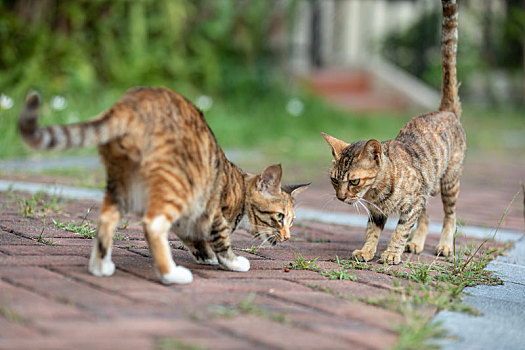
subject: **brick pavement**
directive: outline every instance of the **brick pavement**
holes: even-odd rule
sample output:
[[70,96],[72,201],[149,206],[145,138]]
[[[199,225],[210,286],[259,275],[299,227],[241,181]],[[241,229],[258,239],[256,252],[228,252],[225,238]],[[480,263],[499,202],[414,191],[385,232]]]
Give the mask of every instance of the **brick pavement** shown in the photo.
[[[285,267],[293,260],[293,253],[302,255],[307,260],[318,258],[318,265],[325,270],[336,269],[335,256],[346,257],[363,243],[363,229],[305,221],[297,223],[292,241],[270,248],[252,249],[258,245],[247,233],[237,232],[232,240],[237,253],[246,257],[251,261],[251,270],[246,273],[223,271],[214,267],[195,264],[174,235],[170,239],[175,261],[193,270],[195,281],[187,286],[165,286],[158,283],[140,226],[133,217],[126,228],[117,232],[123,239],[115,241],[113,257],[117,267],[114,277],[93,277],[86,271],[92,240],[55,227],[50,219],[80,222],[89,207],[94,207],[86,220],[94,221],[98,215],[99,203],[87,201],[70,201],[62,203],[59,214],[50,212],[46,219],[44,243],[37,241],[42,232],[44,218],[40,212],[25,218],[19,214],[18,202],[22,194],[2,193],[0,199],[2,208],[0,218],[0,349],[178,349],[182,348],[239,349],[317,348],[344,349],[380,349],[392,347],[398,339],[397,329],[404,319],[400,314],[362,302],[366,298],[381,298],[391,293],[395,277],[370,271],[353,271],[358,280],[331,280],[313,271],[297,270],[285,271]],[[434,259],[432,251],[439,237],[430,234],[424,253],[419,257],[405,255],[404,259],[430,261]],[[385,249],[389,239],[388,232],[381,237],[379,249]]]

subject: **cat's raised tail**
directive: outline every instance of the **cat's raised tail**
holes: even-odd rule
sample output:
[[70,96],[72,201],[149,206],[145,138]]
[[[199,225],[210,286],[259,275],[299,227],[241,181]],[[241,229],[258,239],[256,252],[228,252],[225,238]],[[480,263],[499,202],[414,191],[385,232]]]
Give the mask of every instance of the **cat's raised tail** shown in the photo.
[[442,0],[442,7],[443,11],[441,49],[443,78],[442,85],[442,96],[439,111],[446,111],[453,112],[459,119],[461,114],[461,106],[458,94],[458,87],[456,67],[456,63],[458,36],[458,6],[456,0]]
[[126,132],[126,127],[121,118],[112,118],[113,112],[113,108],[103,113],[96,118],[85,122],[67,125],[55,125],[43,127],[39,127],[38,122],[40,104],[40,97],[38,93],[32,92],[28,97],[24,108],[19,116],[18,125],[19,130],[26,144],[35,149],[59,149],[59,150],[82,147],[98,145],[106,143],[122,135]]

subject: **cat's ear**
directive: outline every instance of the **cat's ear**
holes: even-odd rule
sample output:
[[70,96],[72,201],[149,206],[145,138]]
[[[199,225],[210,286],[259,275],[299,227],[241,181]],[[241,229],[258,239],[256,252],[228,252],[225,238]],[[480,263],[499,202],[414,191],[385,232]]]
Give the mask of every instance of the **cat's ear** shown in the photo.
[[257,183],[257,189],[261,194],[265,195],[269,194],[274,196],[280,194],[281,188],[282,169],[280,164],[272,165],[266,168],[261,174],[259,179]]
[[339,159],[341,153],[349,144],[345,142],[327,134],[323,132],[321,132],[321,133],[325,140],[330,146],[332,150],[332,154],[336,160]]
[[368,141],[367,142],[363,148],[361,155],[363,157],[365,157],[371,161],[374,161],[378,166],[381,165],[382,159],[382,152],[381,143],[374,139],[372,139]]
[[293,200],[297,194],[301,192],[305,189],[308,188],[311,183],[307,183],[309,184],[291,185],[282,185],[281,188],[282,190],[290,195]]

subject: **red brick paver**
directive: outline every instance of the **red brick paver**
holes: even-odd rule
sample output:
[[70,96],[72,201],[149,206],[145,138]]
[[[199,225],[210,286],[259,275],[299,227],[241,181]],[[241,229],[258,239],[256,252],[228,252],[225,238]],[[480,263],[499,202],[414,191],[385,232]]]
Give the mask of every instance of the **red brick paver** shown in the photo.
[[[87,266],[92,240],[55,227],[52,220],[81,222],[88,208],[94,207],[86,221],[95,222],[101,204],[87,201],[69,201],[61,204],[62,210],[58,213],[49,212],[45,218],[46,226],[42,232],[44,217],[39,209],[29,217],[19,215],[18,199],[23,194],[3,193],[0,197],[1,212],[0,217],[0,349],[127,349],[182,348],[189,346],[214,349],[278,349],[282,348],[377,349],[389,348],[396,343],[403,316],[363,301],[390,295],[396,277],[369,271],[353,271],[357,280],[331,280],[314,271],[284,269],[299,253],[307,260],[318,258],[317,265],[324,270],[336,269],[335,257],[345,258],[363,243],[365,229],[302,221],[293,228],[293,240],[272,248],[257,248],[259,243],[243,232],[236,233],[232,239],[237,254],[247,257],[251,263],[251,270],[246,273],[224,271],[214,267],[195,264],[174,235],[170,239],[175,262],[191,269],[195,278],[193,284],[165,286],[158,282],[140,226],[133,217],[127,228],[117,230],[122,239],[115,241],[113,256],[117,269],[114,276],[102,278],[89,275]],[[481,176],[473,166],[466,168],[458,214],[467,224],[493,226],[517,189],[522,168],[517,165],[514,173],[497,186],[489,186],[491,175]],[[312,189],[301,194],[303,206],[334,210],[319,203],[319,197],[328,198],[332,191],[326,181],[314,184]],[[503,224],[505,228],[519,230],[523,229],[521,197]],[[403,258],[428,262],[434,260],[433,249],[440,237],[429,235],[423,255],[417,257],[405,254]],[[439,200],[431,202],[431,216],[434,221],[440,221]],[[391,232],[384,232],[379,243],[379,250],[385,249]],[[461,238],[461,243],[470,243],[470,238]],[[37,242],[43,231],[43,242]],[[344,212],[352,208],[338,207]],[[392,268],[404,270],[402,266]]]

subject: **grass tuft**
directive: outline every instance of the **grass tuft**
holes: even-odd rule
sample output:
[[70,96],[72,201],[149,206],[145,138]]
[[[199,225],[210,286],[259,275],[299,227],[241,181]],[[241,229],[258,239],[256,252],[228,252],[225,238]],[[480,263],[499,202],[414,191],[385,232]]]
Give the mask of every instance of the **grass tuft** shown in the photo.
[[320,271],[320,269],[316,264],[316,263],[319,258],[319,257],[314,258],[316,259],[311,260],[307,260],[303,257],[301,253],[296,254],[295,252],[292,252],[294,258],[293,262],[289,263],[289,268],[299,270],[305,270]]
[[155,349],[158,350],[203,350],[206,348],[197,345],[191,344],[181,340],[170,337],[162,337],[157,339],[155,343]]
[[83,218],[81,222],[66,222],[64,223],[53,219],[53,224],[58,228],[74,233],[78,234],[86,238],[91,239],[95,237],[96,231],[96,227],[92,224],[86,220],[93,207],[90,207]]
[[267,310],[256,305],[254,302],[256,295],[255,293],[250,293],[250,295],[244,300],[239,303],[234,307],[230,307],[218,305],[214,305],[210,307],[210,311],[211,311],[214,317],[224,317],[228,318],[235,317],[241,314],[245,314],[263,318],[268,319],[272,321],[280,323],[287,324],[292,322],[288,319],[287,319],[285,315],[280,313],[274,313]]

